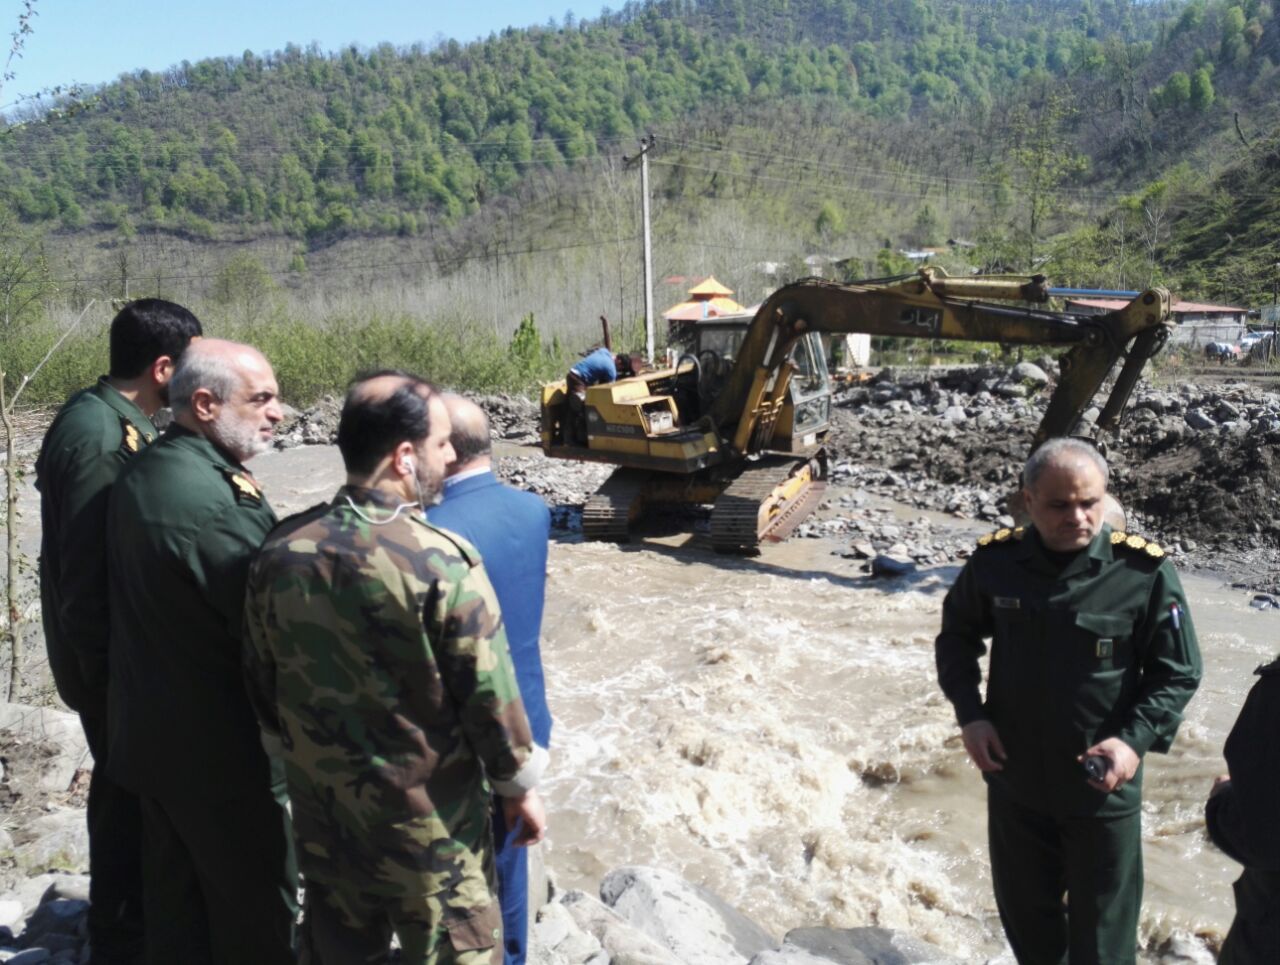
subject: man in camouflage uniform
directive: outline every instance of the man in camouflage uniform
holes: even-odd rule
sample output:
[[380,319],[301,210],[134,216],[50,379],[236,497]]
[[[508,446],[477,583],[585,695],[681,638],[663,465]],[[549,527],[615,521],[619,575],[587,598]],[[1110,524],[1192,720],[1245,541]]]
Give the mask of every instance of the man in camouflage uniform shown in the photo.
[[546,753],[535,747],[515,680],[497,602],[478,555],[468,543],[425,522],[423,507],[437,496],[451,456],[449,419],[440,395],[427,384],[403,373],[382,373],[354,383],[344,405],[337,439],[349,477],[333,501],[288,520],[269,537],[252,569],[246,609],[246,677],[265,740],[278,743],[285,762],[301,866],[307,881],[301,954],[308,965],[349,965],[386,962],[392,931],[399,937],[404,965],[448,963],[497,965],[502,961],[500,915],[496,901],[489,815],[490,787],[504,798],[509,824],[524,823],[523,844],[541,839],[545,820],[535,787]]
[[[955,708],[966,750],[988,783],[989,846],[997,907],[1010,945],[1020,963],[1090,965],[1133,962],[1143,883],[1140,830],[1142,754],[1169,750],[1185,707],[1200,679],[1202,661],[1178,576],[1158,545],[1103,524],[1107,464],[1087,442],[1059,438],[1042,446],[1026,464],[1023,493],[1032,525],[1026,530],[1004,530],[984,538],[946,597],[935,653],[942,689]],[[985,703],[979,691],[984,637],[993,640]]]
[[143,936],[141,816],[137,797],[111,780],[107,773],[108,611],[106,521],[109,492],[128,461],[157,436],[151,418],[168,400],[168,386],[176,361],[192,339],[202,335],[199,320],[182,306],[154,298],[130,302],[112,320],[109,339],[110,373],[68,400],[47,432],[36,464],[37,486],[41,493],[42,541],[40,571],[43,622],[50,667],[62,701],[79,714],[94,761],[88,796],[88,823],[91,873],[89,935],[95,963],[111,965],[141,961]]
[[131,462],[112,491],[108,513],[109,583],[111,589],[109,774],[142,798],[147,959],[153,965],[287,965],[293,961],[297,879],[280,765],[267,759],[244,687],[241,654],[245,586],[251,559],[277,518],[244,463],[267,448],[281,415],[275,377],[264,356],[250,346],[207,338],[193,344],[182,357],[170,385],[175,420],[161,438]]

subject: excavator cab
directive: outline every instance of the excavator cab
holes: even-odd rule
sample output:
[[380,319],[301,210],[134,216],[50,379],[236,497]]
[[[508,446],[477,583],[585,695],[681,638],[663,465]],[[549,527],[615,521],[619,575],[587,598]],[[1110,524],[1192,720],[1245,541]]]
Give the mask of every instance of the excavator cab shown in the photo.
[[[702,417],[728,381],[754,316],[743,314],[704,320],[690,325],[678,343],[681,352],[675,370],[673,389],[681,419],[687,425]],[[821,337],[815,332],[798,339],[790,353],[793,374],[770,448],[790,452],[815,445],[829,427],[832,391],[825,349]]]

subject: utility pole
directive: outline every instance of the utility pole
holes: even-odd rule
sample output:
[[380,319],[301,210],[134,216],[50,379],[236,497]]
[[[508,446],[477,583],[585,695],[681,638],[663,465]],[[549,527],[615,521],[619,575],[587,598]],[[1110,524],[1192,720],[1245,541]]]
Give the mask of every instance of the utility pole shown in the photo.
[[641,149],[638,155],[623,158],[624,163],[630,166],[639,159],[641,167],[641,194],[644,252],[644,290],[646,341],[646,361],[652,366],[654,359],[654,320],[652,290],[652,254],[650,212],[650,199],[648,169],[648,155],[655,143],[655,138],[651,133],[640,140]]

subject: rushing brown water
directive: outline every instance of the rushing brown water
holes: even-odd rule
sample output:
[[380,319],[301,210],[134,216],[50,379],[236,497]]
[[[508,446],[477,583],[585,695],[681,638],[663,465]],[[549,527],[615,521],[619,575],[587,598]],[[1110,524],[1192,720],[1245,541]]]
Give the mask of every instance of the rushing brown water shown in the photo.
[[[655,539],[624,547],[562,539],[551,546],[543,650],[553,715],[553,769],[544,787],[552,817],[547,862],[560,887],[595,891],[602,873],[624,864],[659,864],[717,892],[777,935],[803,924],[878,925],[909,930],[966,961],[986,962],[1004,949],[986,865],[984,786],[964,755],[949,706],[936,687],[932,645],[943,595],[958,568],[938,567],[893,580],[871,579],[824,540],[799,540],[770,547],[753,560],[719,557],[696,536]],[[1186,579],[1207,671],[1171,754],[1149,756],[1143,821],[1147,884],[1141,927],[1144,944],[1159,950],[1177,933],[1215,947],[1230,922],[1235,865],[1208,844],[1202,823],[1203,799],[1222,766],[1221,747],[1259,663],[1273,656],[1280,614],[1248,608],[1249,597],[1210,579]],[[329,496],[341,477],[332,450],[314,449],[265,456],[253,466],[282,513]]]

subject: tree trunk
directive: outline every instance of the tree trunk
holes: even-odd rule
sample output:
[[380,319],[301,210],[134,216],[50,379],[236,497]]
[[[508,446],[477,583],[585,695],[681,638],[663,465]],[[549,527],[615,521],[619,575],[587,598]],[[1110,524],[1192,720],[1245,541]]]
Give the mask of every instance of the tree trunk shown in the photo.
[[7,650],[11,662],[5,697],[6,701],[13,701],[20,693],[20,669],[22,661],[22,648],[20,632],[21,617],[18,596],[18,538],[17,521],[18,479],[16,439],[11,410],[7,404],[4,388],[4,373],[0,371],[0,420],[5,432],[5,479],[6,485],[4,526],[6,538],[6,574],[4,588],[4,599],[7,611],[7,623],[1,640],[6,644],[0,651]]

